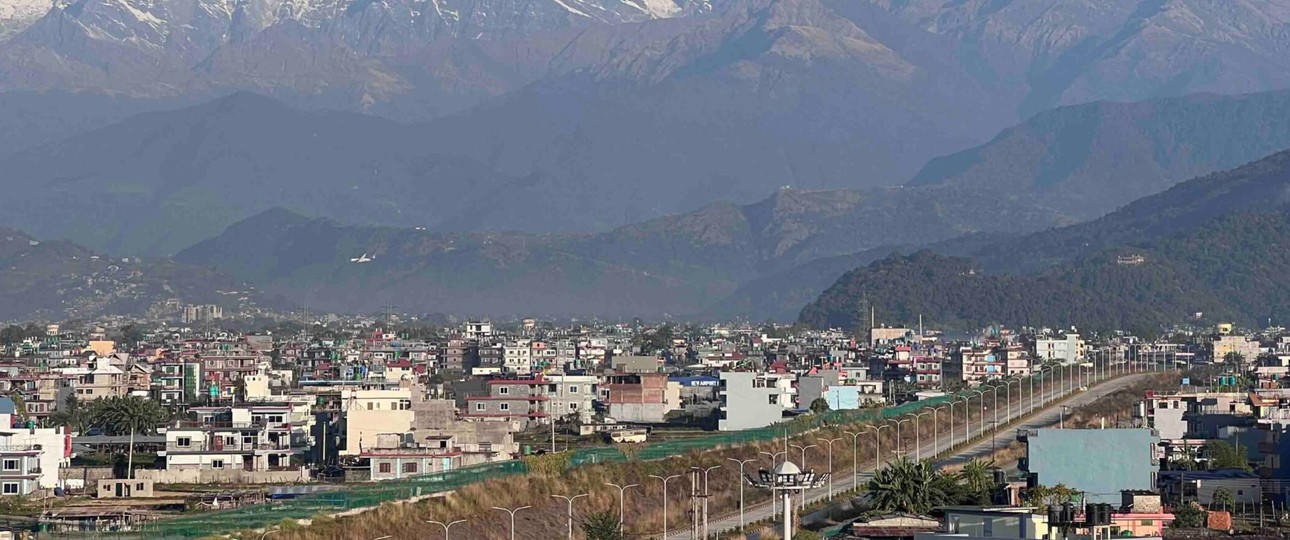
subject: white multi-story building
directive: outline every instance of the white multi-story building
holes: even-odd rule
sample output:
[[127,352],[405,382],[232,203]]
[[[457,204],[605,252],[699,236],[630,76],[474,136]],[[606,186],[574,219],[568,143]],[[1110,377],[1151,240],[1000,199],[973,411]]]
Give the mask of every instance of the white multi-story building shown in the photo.
[[165,429],[166,445],[164,456],[167,470],[233,470],[258,471],[287,470],[291,468],[290,457],[292,450],[292,406],[288,404],[245,407],[195,407],[189,410],[197,417],[192,420],[179,422],[178,426]]
[[552,413],[560,417],[566,417],[572,414],[578,414],[581,422],[589,422],[594,414],[594,404],[599,377],[592,375],[575,375],[555,374],[544,377],[549,381],[547,392],[550,399],[550,409]]
[[515,342],[507,345],[503,349],[503,369],[505,372],[512,373],[519,375],[527,375],[532,373],[533,362],[532,361],[532,343],[528,340],[519,340]]
[[756,373],[751,372],[721,372],[718,393],[721,400],[718,425],[720,431],[733,431],[767,426],[780,421],[785,410],[796,407],[796,389],[792,387],[795,377],[788,374]]
[[1085,357],[1085,341],[1076,333],[1069,333],[1061,336],[1040,338],[1035,341],[1035,356],[1040,362],[1053,361],[1059,361],[1066,364],[1083,362]]
[[15,411],[15,403],[7,397],[0,397],[0,496],[29,495],[38,489],[52,489],[60,485],[59,470],[70,463],[70,438],[65,428],[11,428]]

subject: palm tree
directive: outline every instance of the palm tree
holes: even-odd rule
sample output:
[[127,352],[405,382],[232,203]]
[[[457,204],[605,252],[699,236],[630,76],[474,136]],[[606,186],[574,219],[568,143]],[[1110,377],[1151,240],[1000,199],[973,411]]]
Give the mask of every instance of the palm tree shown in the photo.
[[133,453],[134,435],[139,434],[149,434],[155,432],[156,428],[166,422],[169,416],[165,409],[155,401],[135,396],[113,396],[101,399],[94,404],[93,418],[95,424],[103,427],[109,435],[122,435],[128,433],[130,437],[127,462],[127,478],[133,478]]
[[996,467],[994,461],[985,461],[974,458],[963,466],[957,475],[957,479],[962,486],[965,497],[969,499],[975,504],[990,504],[994,490],[993,471]]
[[73,394],[68,394],[60,407],[50,415],[49,420],[51,424],[67,426],[72,431],[79,434],[84,434],[92,424],[92,415],[90,407],[86,406]]
[[869,489],[874,507],[883,511],[925,514],[935,508],[949,503],[953,480],[935,470],[926,462],[917,462],[903,457],[879,471],[869,483]]

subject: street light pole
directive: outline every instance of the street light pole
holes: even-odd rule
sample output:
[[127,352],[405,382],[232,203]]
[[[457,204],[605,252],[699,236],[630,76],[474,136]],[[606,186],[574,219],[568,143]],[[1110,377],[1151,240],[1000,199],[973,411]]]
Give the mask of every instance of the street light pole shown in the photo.
[[[779,456],[784,456],[785,461],[787,458],[787,451],[775,452],[768,452],[762,451],[758,454],[769,456],[771,460],[771,465],[770,470],[773,470],[777,466],[776,459]],[[777,497],[772,497],[772,514],[777,513],[776,509],[778,504]]]
[[444,531],[444,539],[449,540],[449,535],[450,527],[457,524],[466,522],[466,520],[456,520],[445,524],[445,523],[437,521],[432,520],[428,520],[427,523],[434,524],[438,525],[442,527]]
[[897,456],[903,456],[903,440],[901,432],[902,424],[914,420],[911,418],[904,418],[906,419],[893,420],[896,426],[896,452]]
[[[807,470],[806,450],[813,448],[818,448],[818,445],[813,444],[804,446],[798,445],[788,445],[792,448],[795,448],[800,450],[802,458],[801,461],[801,466],[802,470]],[[804,498],[805,496],[805,491],[801,491],[799,494],[800,500],[799,505],[799,509],[805,506]]]
[[934,411],[925,411],[914,414],[915,422],[914,422],[916,437],[915,450],[916,460],[921,462],[921,418],[925,415],[934,415]]
[[627,489],[640,486],[637,484],[630,484],[621,486],[615,483],[605,482],[604,484],[618,489],[620,493],[620,517],[619,526],[620,530],[624,528],[625,522],[625,493]]
[[855,432],[844,431],[844,433],[853,437],[853,468],[852,472],[853,480],[853,490],[858,490],[858,477],[859,473],[858,464],[858,450],[859,452],[858,440],[859,436],[867,432],[864,431]]
[[513,509],[501,507],[493,507],[493,509],[507,512],[510,517],[510,523],[509,536],[510,540],[515,540],[515,516],[520,510],[531,508],[531,506],[524,506]]
[[945,407],[937,407],[932,409],[933,413],[932,415],[934,427],[934,459],[938,458],[940,453],[939,436],[939,413],[945,409]]
[[[744,496],[744,468],[745,464],[756,461],[756,459],[741,460],[734,458],[727,458],[727,460],[738,464],[739,468],[738,476],[739,492],[739,517],[740,531],[742,531],[745,525],[744,513],[745,509]],[[666,540],[666,534],[663,539]]]
[[590,495],[585,493],[572,496],[572,497],[560,495],[552,495],[553,498],[557,498],[565,500],[568,504],[567,517],[567,540],[573,540],[573,529],[572,525],[573,517],[572,511],[573,507],[573,502],[579,498],[588,496]]
[[828,496],[829,500],[832,500],[834,494],[833,485],[833,453],[832,448],[834,443],[845,440],[842,438],[833,438],[831,439],[822,439],[822,441],[827,443],[828,453],[828,469],[829,473],[828,486]]
[[[658,475],[649,475],[649,477],[658,479],[662,481],[663,487],[662,493],[663,497],[663,538],[666,539],[667,537],[668,502],[669,496],[667,489],[667,482],[673,479],[679,478],[683,475],[673,475],[665,477]],[[742,511],[742,502],[741,504],[741,513]]]
[[691,466],[691,470],[699,471],[703,471],[703,486],[702,513],[702,538],[708,538],[708,500],[710,495],[709,472],[722,467],[719,465],[704,468],[695,466]]
[[874,428],[876,446],[875,449],[875,461],[874,472],[876,474],[880,467],[881,445],[881,430],[890,427],[887,423]]

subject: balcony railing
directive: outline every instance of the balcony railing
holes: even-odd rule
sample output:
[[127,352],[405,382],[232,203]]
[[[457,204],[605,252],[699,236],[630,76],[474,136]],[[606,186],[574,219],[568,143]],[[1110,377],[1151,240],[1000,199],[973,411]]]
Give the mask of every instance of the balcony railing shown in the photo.
[[0,445],[0,452],[23,452],[40,451],[43,447],[37,443],[33,445]]
[[200,444],[191,444],[187,446],[182,446],[174,444],[166,444],[166,451],[174,453],[232,453],[262,451],[291,450],[292,446],[288,443],[254,443],[250,444],[226,444],[222,445]]

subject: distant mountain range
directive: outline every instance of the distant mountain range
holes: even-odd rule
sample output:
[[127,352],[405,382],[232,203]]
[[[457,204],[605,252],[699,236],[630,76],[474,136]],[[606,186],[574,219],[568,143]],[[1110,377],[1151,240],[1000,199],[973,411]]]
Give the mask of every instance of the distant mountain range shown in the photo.
[[1126,103],[1099,102],[1047,110],[1019,125],[1007,129],[984,145],[931,160],[913,179],[914,185],[947,184],[1020,194],[1039,205],[1082,220],[1092,219],[1139,198],[1157,193],[1182,181],[1216,171],[1232,168],[1290,147],[1290,90],[1233,96],[1201,95]]
[[104,255],[67,241],[40,241],[22,232],[11,229],[0,229],[0,320],[65,320],[111,314],[162,314],[176,311],[181,304],[212,304],[228,308],[282,307],[280,301],[263,295],[253,287],[219,272],[162,259],[145,259]]
[[1096,328],[1132,328],[1147,332],[1201,313],[1210,321],[1229,319],[1255,324],[1290,319],[1290,280],[1281,269],[1290,261],[1286,244],[1290,231],[1290,152],[1282,152],[1236,169],[1188,181],[1091,222],[1005,240],[973,249],[975,259],[949,258],[924,252],[910,256],[900,255],[848,272],[801,312],[800,321],[819,326],[857,326],[863,316],[860,306],[877,305],[892,321],[910,322],[920,314],[935,324],[970,327],[997,322],[1012,325],[1073,325]]
[[[972,200],[970,193],[953,194],[931,188],[877,193],[780,190],[771,197],[751,205],[715,204],[691,213],[661,218],[599,234],[451,233],[402,228],[344,225],[328,219],[311,219],[281,209],[271,210],[229,227],[223,234],[178,253],[177,261],[216,268],[315,309],[364,312],[390,303],[425,306],[436,311],[469,314],[538,314],[568,316],[692,315],[725,298],[743,283],[823,257],[871,249],[885,242],[926,243],[983,228],[1002,226],[1039,229],[1053,224],[1041,215],[1032,218],[997,203],[991,211],[951,211],[951,200],[967,206],[986,204],[987,200]],[[943,198],[947,203],[929,209],[912,204],[925,195]],[[1014,215],[1014,221],[998,221],[997,215]],[[882,231],[871,235],[856,233],[869,230]]]
[[[1205,92],[1232,94],[1290,87],[1290,37],[1281,29],[1288,10],[1280,4],[1178,0],[1125,4],[1077,0],[1054,2],[831,0],[510,0],[366,1],[96,0],[68,1],[0,0],[0,19],[8,36],[0,47],[0,91],[71,92],[187,105],[248,89],[302,108],[360,111],[403,121],[431,121],[429,125],[376,138],[395,156],[416,145],[420,167],[431,161],[440,172],[467,166],[485,198],[453,191],[441,197],[461,204],[434,216],[471,230],[599,231],[703,207],[717,199],[747,204],[786,184],[802,189],[861,189],[905,184],[930,159],[981,143],[1005,127],[1048,107],[1101,99],[1138,100]],[[1041,165],[984,162],[945,178],[963,182],[1004,169],[1044,181],[1066,167],[1074,184],[1101,172],[1096,154],[1081,168],[1078,133],[1067,132],[1027,150]],[[1126,141],[1161,144],[1167,153],[1197,154],[1196,163],[1162,156],[1160,172],[1144,166],[1129,171],[1154,173],[1118,200],[1155,191],[1214,162],[1202,151],[1170,147],[1167,126]],[[401,178],[379,178],[391,165],[361,146],[354,153],[376,165],[350,181],[380,189],[406,185]],[[128,249],[178,249],[184,241],[151,238],[117,242]],[[262,189],[292,193],[305,178],[279,173]],[[1059,201],[1078,217],[1100,213],[1087,200]],[[65,132],[75,115],[51,119],[56,128],[30,126],[44,133]],[[1068,199],[1097,194],[1072,188],[1055,193]],[[104,116],[87,114],[83,128],[101,127]],[[349,213],[310,214],[358,223]],[[260,123],[248,120],[231,125],[266,132]],[[288,154],[296,149],[270,147],[265,151]]]

